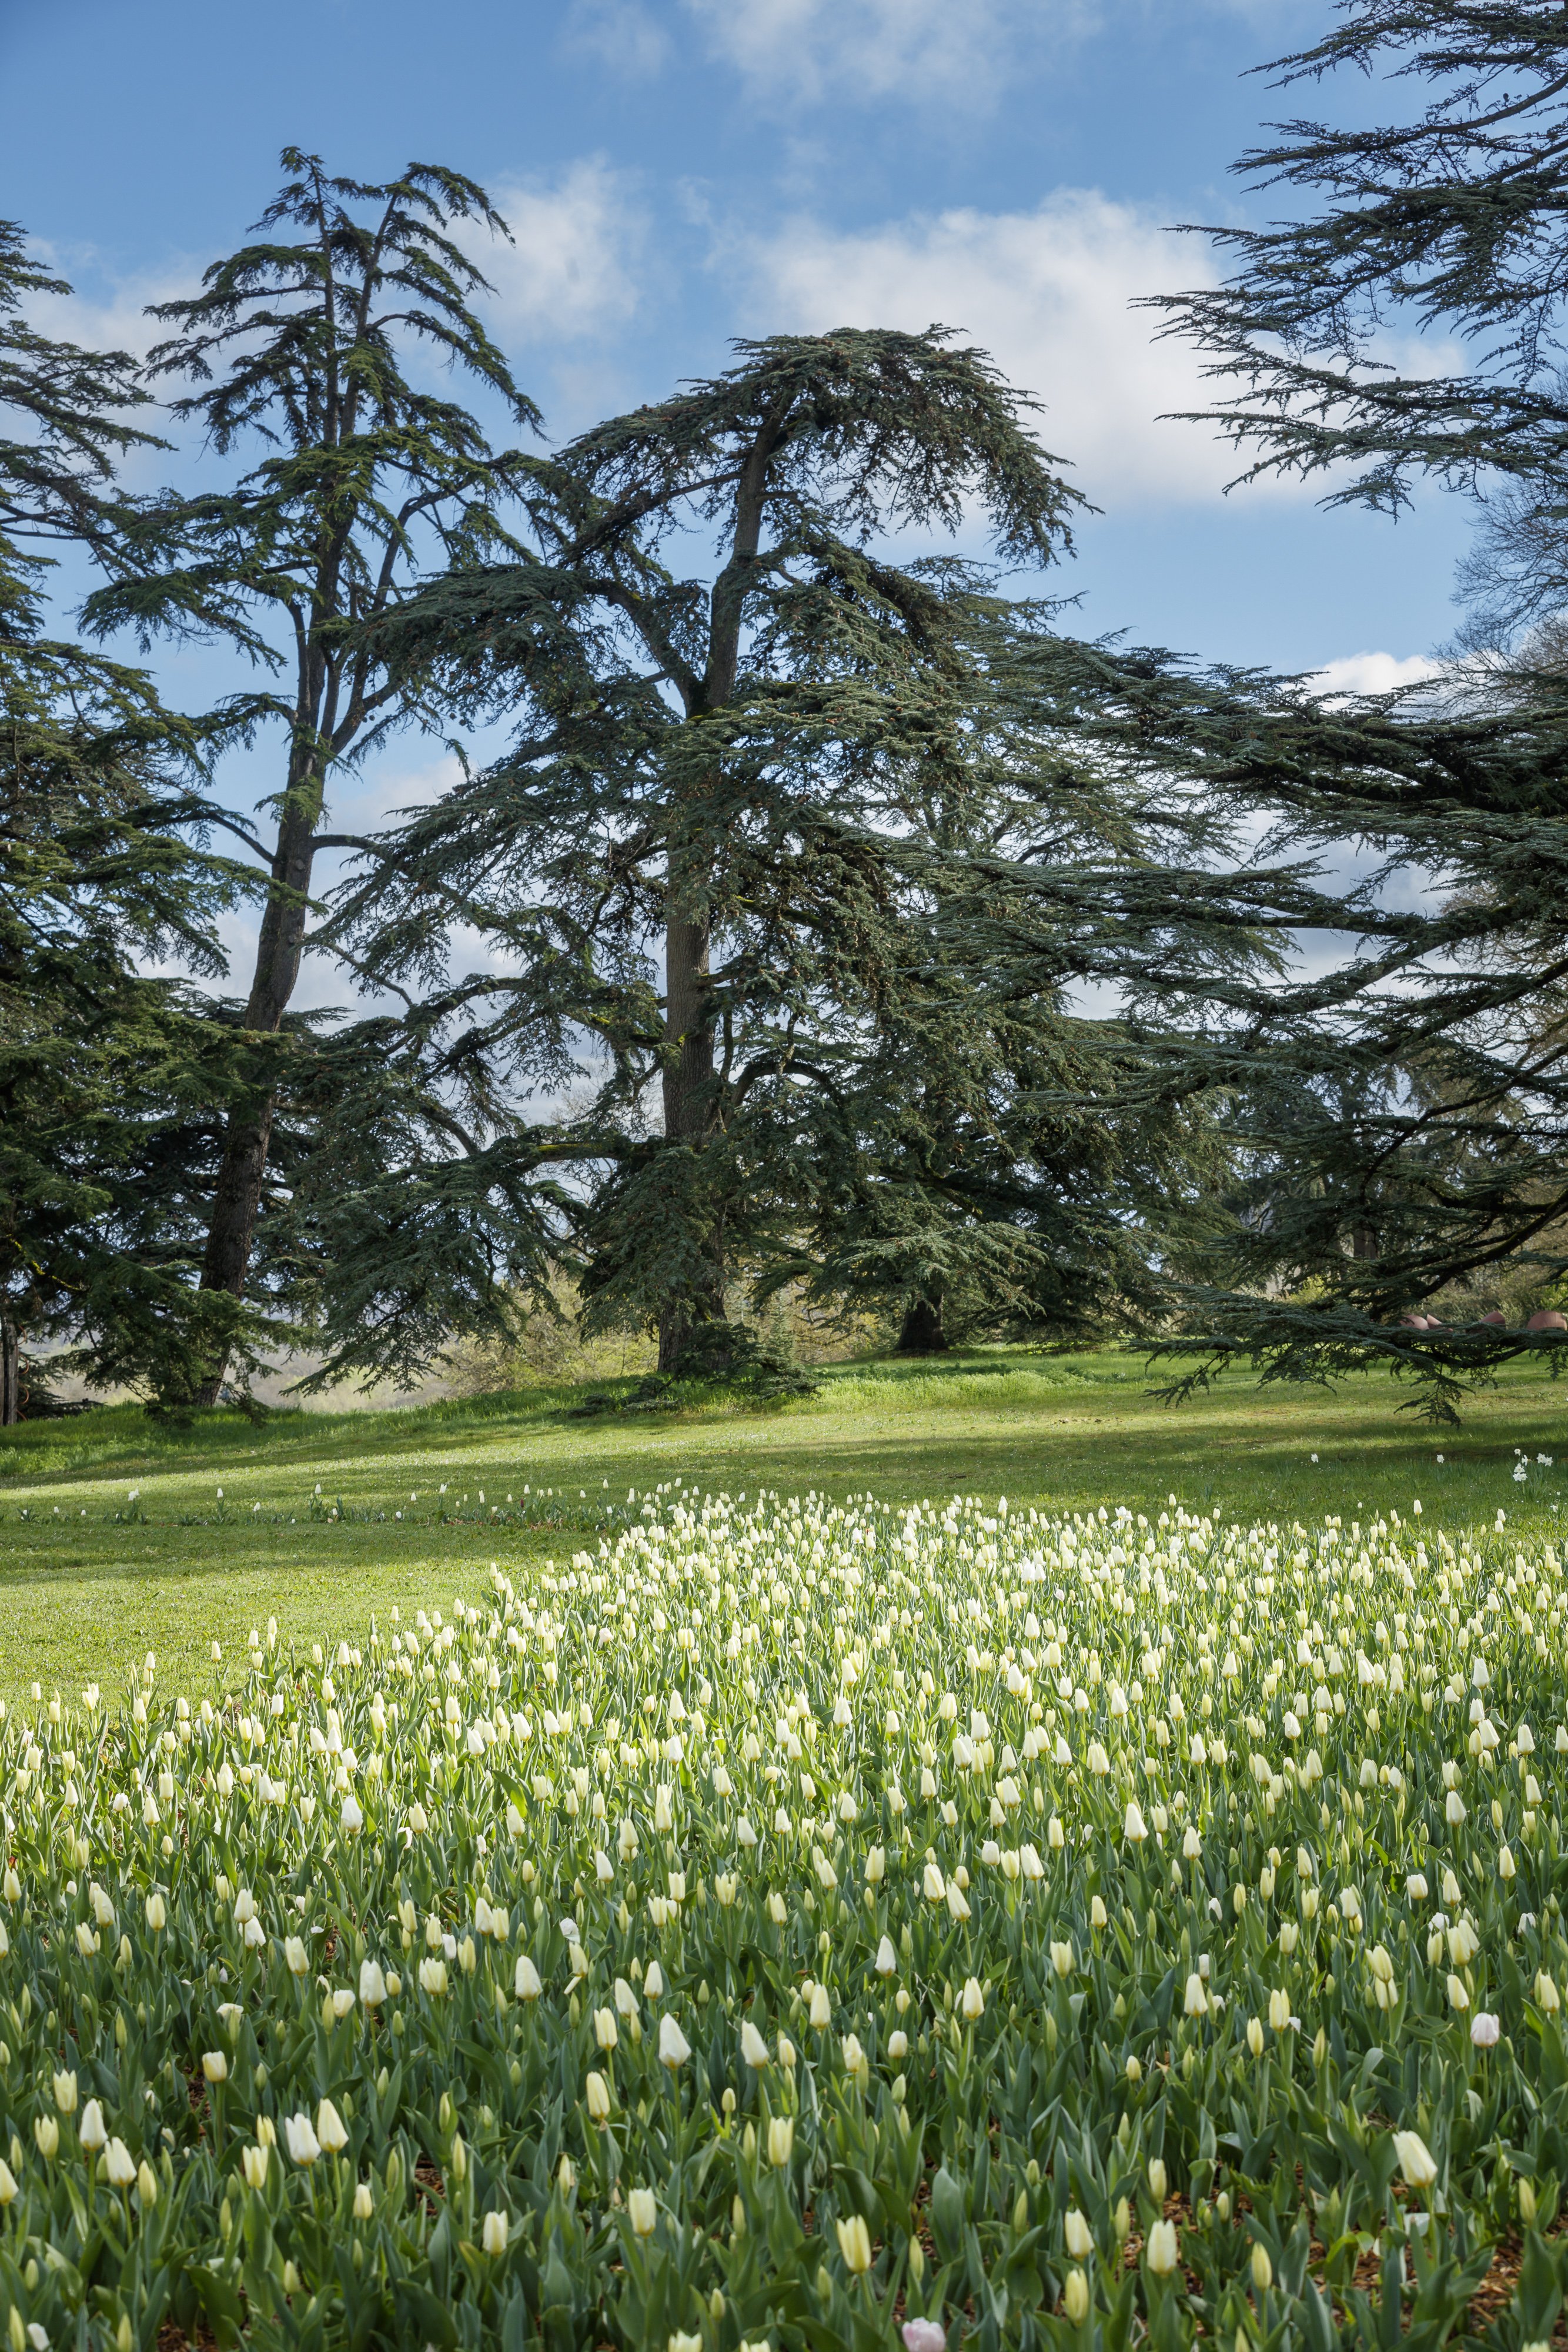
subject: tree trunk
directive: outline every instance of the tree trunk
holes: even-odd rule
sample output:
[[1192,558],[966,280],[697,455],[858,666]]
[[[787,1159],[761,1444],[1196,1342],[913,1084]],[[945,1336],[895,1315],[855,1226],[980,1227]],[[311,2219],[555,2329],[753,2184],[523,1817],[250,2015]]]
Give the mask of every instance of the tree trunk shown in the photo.
[[[709,929],[706,912],[695,920],[672,914],[665,935],[666,1059],[662,1086],[666,1141],[699,1150],[710,1132],[713,1120],[714,1046],[709,994]],[[691,1330],[698,1324],[724,1318],[724,1273],[721,1246],[713,1235],[711,1273],[685,1294],[667,1302],[659,1315],[659,1370],[669,1375],[676,1370]]]
[[[291,790],[286,802],[259,938],[256,968],[242,1025],[254,1034],[275,1034],[279,1030],[298,980],[307,919],[315,835],[323,789],[319,774],[307,778],[305,790]],[[202,1289],[244,1296],[263,1184],[276,1097],[270,1089],[237,1103],[229,1113],[201,1279]],[[193,1400],[202,1406],[217,1402],[227,1364],[225,1357],[210,1365]]]
[[7,1317],[0,1316],[0,1426],[9,1427],[17,1424],[21,1416],[21,1391],[19,1336],[15,1326]]
[[[717,1124],[709,954],[711,919],[705,890],[706,867],[694,887],[673,859],[666,882],[664,1125],[667,1142],[700,1150]],[[754,577],[772,457],[779,447],[785,416],[782,410],[763,421],[741,469],[737,487],[731,556],[716,581],[709,602],[707,658],[700,682],[686,694],[687,720],[722,709],[735,692],[747,595]],[[701,1240],[709,1266],[664,1307],[660,1315],[659,1370],[675,1371],[691,1332],[697,1325],[724,1320],[724,1240],[716,1225]]]
[[946,1351],[949,1344],[944,1329],[943,1300],[939,1291],[935,1297],[921,1296],[910,1300],[906,1305],[895,1352],[901,1354],[926,1355]]

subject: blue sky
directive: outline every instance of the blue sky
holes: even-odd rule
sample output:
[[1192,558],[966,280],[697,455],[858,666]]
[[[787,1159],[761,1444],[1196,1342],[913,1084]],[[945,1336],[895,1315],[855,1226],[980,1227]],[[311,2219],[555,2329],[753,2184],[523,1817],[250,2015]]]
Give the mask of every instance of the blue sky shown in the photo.
[[[180,289],[242,234],[270,194],[286,140],[319,150],[335,170],[382,178],[412,157],[465,168],[497,194],[517,242],[493,254],[491,322],[558,436],[722,364],[732,334],[852,323],[962,327],[1047,404],[1042,435],[1103,512],[1084,521],[1078,557],[1055,583],[1082,596],[1078,625],[1231,660],[1335,671],[1350,684],[1384,684],[1449,634],[1451,569],[1467,536],[1464,509],[1434,494],[1402,521],[1323,512],[1300,489],[1222,490],[1235,463],[1202,429],[1155,421],[1202,395],[1193,354],[1154,335],[1133,298],[1197,281],[1215,267],[1201,242],[1166,234],[1169,223],[1263,215],[1226,168],[1280,103],[1248,68],[1312,38],[1331,18],[1322,0],[0,0],[1,214],[21,220],[79,291],[49,322],[85,340],[145,343],[141,305]],[[429,747],[404,740],[339,806],[356,822],[439,779]],[[193,698],[203,667],[190,657],[163,666],[174,699]],[[1376,96],[1359,83],[1303,103],[1366,110]]]

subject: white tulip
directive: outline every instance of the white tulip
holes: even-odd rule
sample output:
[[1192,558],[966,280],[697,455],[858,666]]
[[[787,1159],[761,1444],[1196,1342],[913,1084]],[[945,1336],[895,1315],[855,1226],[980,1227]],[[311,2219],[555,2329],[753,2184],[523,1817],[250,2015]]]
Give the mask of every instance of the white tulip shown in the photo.
[[661,2016],[658,2042],[658,2054],[661,2063],[672,2071],[678,2069],[691,2055],[690,2046],[674,2018],[667,2012]]

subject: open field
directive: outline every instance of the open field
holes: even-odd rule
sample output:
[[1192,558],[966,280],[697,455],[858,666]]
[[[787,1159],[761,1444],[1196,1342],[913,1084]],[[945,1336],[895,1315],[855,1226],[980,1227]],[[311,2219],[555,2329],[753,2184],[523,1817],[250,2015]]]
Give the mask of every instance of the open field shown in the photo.
[[[1405,1411],[1392,1383],[1355,1381],[1335,1391],[1260,1390],[1239,1377],[1176,1410],[1156,1402],[1142,1360],[1115,1353],[1056,1360],[988,1350],[932,1365],[881,1362],[829,1368],[819,1395],[763,1412],[728,1407],[572,1419],[577,1391],[538,1391],[383,1413],[278,1412],[257,1429],[232,1412],[204,1417],[184,1432],[161,1429],[130,1407],[0,1433],[0,1693],[89,1675],[113,1685],[149,1648],[202,1689],[226,1681],[250,1627],[275,1614],[285,1635],[308,1641],[362,1633],[375,1612],[476,1596],[490,1567],[568,1557],[636,1491],[679,1480],[704,1491],[865,1494],[899,1501],[966,1493],[1063,1509],[1119,1503],[1157,1511],[1174,1493],[1187,1508],[1281,1522],[1409,1510],[1418,1497],[1429,1525],[1491,1528],[1500,1507],[1511,1529],[1549,1532],[1568,1507],[1568,1389],[1513,1373],[1473,1400],[1460,1431],[1434,1431]],[[1511,1475],[1519,1447],[1531,1457],[1523,1486]]]

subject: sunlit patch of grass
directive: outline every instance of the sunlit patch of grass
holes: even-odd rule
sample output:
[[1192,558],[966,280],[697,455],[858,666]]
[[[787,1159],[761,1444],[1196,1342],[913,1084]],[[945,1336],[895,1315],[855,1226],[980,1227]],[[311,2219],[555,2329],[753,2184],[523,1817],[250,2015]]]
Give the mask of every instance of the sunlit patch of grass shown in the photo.
[[[36,1673],[108,1675],[149,1649],[224,1678],[208,1655],[214,1637],[231,1649],[239,1618],[273,1615],[298,1639],[366,1628],[372,1613],[437,1590],[472,1599],[496,1559],[506,1564],[569,1557],[605,1509],[675,1480],[697,1490],[870,1493],[895,1501],[963,1492],[1061,1508],[1096,1507],[1108,1496],[1156,1513],[1173,1494],[1189,1508],[1268,1522],[1424,1507],[1429,1525],[1493,1528],[1499,1507],[1520,1532],[1554,1533],[1568,1509],[1568,1395],[1552,1381],[1512,1370],[1471,1401],[1460,1433],[1433,1433],[1401,1408],[1407,1393],[1385,1379],[1357,1379],[1334,1391],[1265,1389],[1234,1374],[1183,1408],[1161,1405],[1142,1359],[1121,1349],[1067,1356],[1001,1349],[822,1367],[816,1394],[768,1408],[730,1399],[575,1419],[585,1391],[565,1386],[371,1412],[279,1411],[255,1426],[235,1412],[199,1415],[182,1430],[126,1406],[0,1433],[0,1689],[12,1694]],[[636,1381],[591,1383],[591,1389],[632,1399]],[[1531,1455],[1523,1486],[1511,1476],[1519,1447]]]

